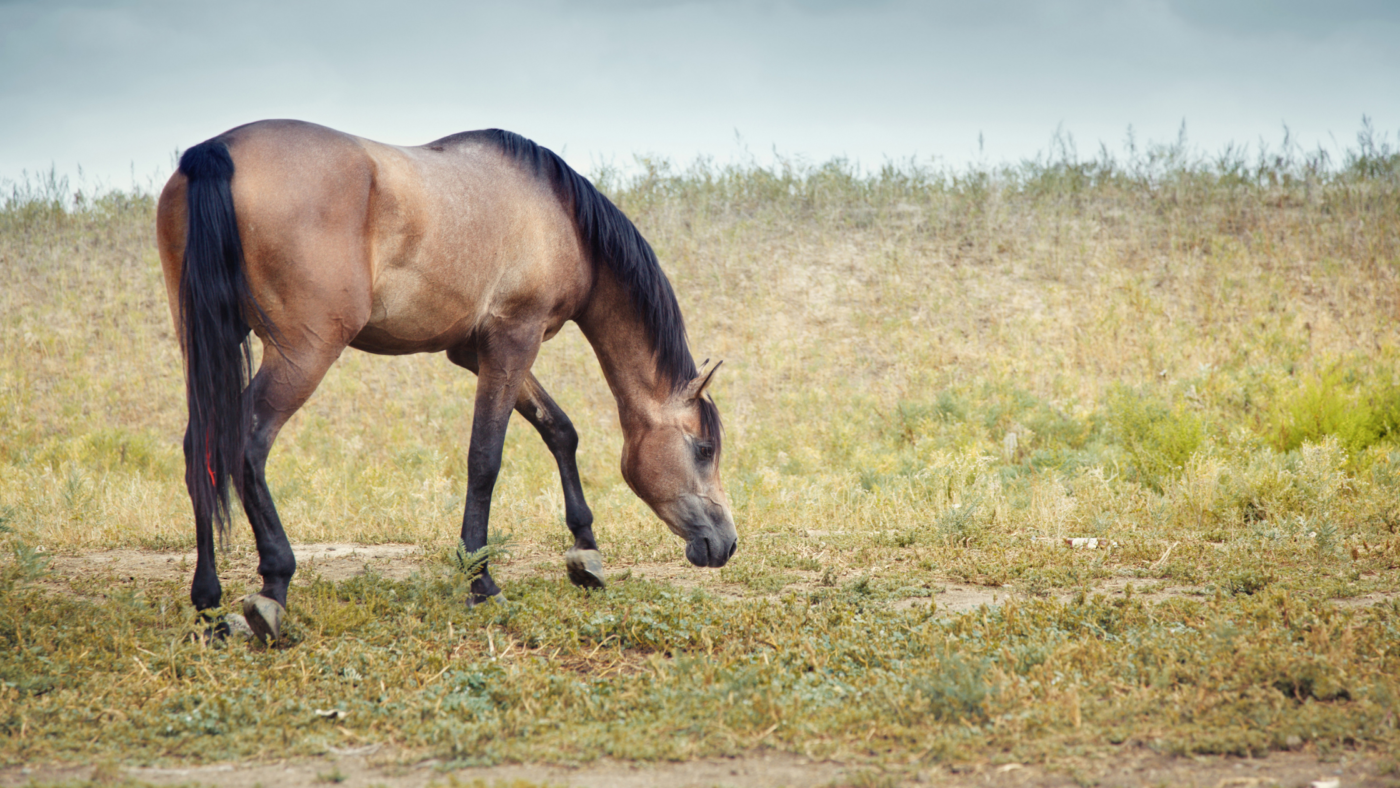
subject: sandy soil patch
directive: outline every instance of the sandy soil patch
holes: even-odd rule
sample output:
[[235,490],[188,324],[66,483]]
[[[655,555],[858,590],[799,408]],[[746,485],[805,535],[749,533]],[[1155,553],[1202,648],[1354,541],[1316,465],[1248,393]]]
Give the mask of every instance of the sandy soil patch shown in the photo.
[[[364,545],[345,543],[292,545],[298,561],[298,575],[304,578],[316,573],[328,580],[341,581],[373,570],[389,578],[402,579],[421,568],[423,557],[419,546],[399,544]],[[50,569],[60,579],[94,574],[109,575],[120,581],[190,581],[196,558],[194,551],[176,552],[116,549],[72,555],[54,556],[50,562]],[[252,549],[242,548],[220,553],[221,578],[226,584],[235,579],[247,579],[257,583],[257,555]]]
[[[292,545],[298,560],[298,582],[316,575],[330,581],[342,581],[372,571],[390,579],[403,579],[422,568],[428,559],[419,546],[403,544],[360,545],[345,542]],[[190,582],[196,557],[193,552],[171,552],[120,549],[53,557],[49,566],[55,576],[50,583],[57,591],[68,579],[95,575],[108,577],[119,583],[158,582]],[[716,572],[698,569],[679,559],[675,561],[625,564],[612,561],[605,564],[608,577],[645,579],[682,588],[702,588],[723,598],[748,598],[756,595],[740,586],[722,582]],[[938,585],[929,596],[898,599],[890,603],[899,610],[935,604],[944,613],[959,613],[1000,604],[1009,599],[1026,598],[1024,593],[1012,587],[995,588],[951,582]],[[511,579],[565,574],[562,555],[553,555],[541,550],[516,549],[510,558],[492,565],[492,573],[507,589]],[[221,553],[221,577],[227,593],[253,592],[262,584],[256,572],[257,554],[248,546]],[[1091,593],[1112,597],[1126,595],[1129,584],[1134,586],[1133,597],[1157,603],[1172,598],[1201,598],[1204,590],[1193,587],[1160,587],[1154,584],[1144,592],[1144,582],[1115,577],[1096,584]],[[1333,600],[1345,607],[1365,607],[1394,601],[1400,594],[1372,593],[1357,597]],[[814,574],[811,579],[791,585],[788,589],[819,588],[814,573],[792,572],[797,575]],[[1045,597],[1064,602],[1074,598],[1075,592],[1059,590]]]
[[1184,758],[1163,756],[1138,748],[1125,748],[1104,758],[1070,760],[1048,769],[1039,765],[976,763],[882,768],[874,766],[816,761],[784,753],[760,751],[735,758],[708,758],[679,763],[637,763],[602,760],[580,765],[514,764],[453,770],[434,760],[405,764],[393,753],[332,755],[322,758],[270,763],[235,763],[184,767],[54,766],[0,768],[0,787],[89,779],[99,782],[120,782],[124,777],[156,785],[198,785],[219,788],[250,788],[273,785],[298,788],[339,784],[348,788],[422,788],[481,780],[487,785],[508,785],[518,780],[534,785],[579,788],[710,788],[717,785],[732,788],[836,788],[853,785],[979,787],[1077,786],[1091,784],[1112,788],[1137,788],[1141,786],[1214,786],[1218,788],[1265,788],[1269,786],[1332,788],[1377,788],[1397,785],[1396,775],[1385,774],[1387,767],[1373,759],[1347,755],[1328,761],[1313,753],[1274,753],[1260,760],[1223,757]]

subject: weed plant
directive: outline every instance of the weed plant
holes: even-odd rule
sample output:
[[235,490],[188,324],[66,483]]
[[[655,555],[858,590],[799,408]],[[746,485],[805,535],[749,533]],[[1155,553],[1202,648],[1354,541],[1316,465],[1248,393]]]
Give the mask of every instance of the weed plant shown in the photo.
[[[690,590],[630,580],[591,598],[563,587],[557,554],[570,544],[553,460],[524,421],[513,422],[493,509],[493,528],[512,533],[512,560],[551,556],[540,576],[509,583],[510,613],[467,612],[463,589],[434,569],[401,584],[377,577],[337,584],[299,578],[293,591],[293,645],[277,652],[201,648],[182,639],[194,622],[179,587],[107,589],[34,580],[46,556],[115,547],[192,550],[193,536],[179,446],[184,420],[179,359],[153,241],[153,197],[141,191],[76,194],[56,176],[7,186],[0,203],[0,534],[6,553],[0,602],[0,760],[84,756],[103,750],[142,758],[256,756],[268,731],[293,753],[374,739],[459,758],[680,757],[770,745],[818,754],[948,757],[1011,751],[1024,755],[1131,740],[1182,752],[1255,752],[1292,741],[1394,748],[1400,572],[1400,335],[1400,153],[1367,125],[1340,159],[1283,146],[1200,155],[1182,141],[1082,159],[1066,138],[1033,162],[963,171],[896,163],[868,173],[846,162],[717,165],[643,160],[636,176],[597,172],[595,178],[654,244],[681,300],[696,355],[726,359],[713,390],[728,430],[724,472],[742,539],[735,561],[718,572],[676,568]],[[293,542],[406,542],[449,555],[460,525],[474,379],[438,357],[378,358],[348,351],[279,439],[267,475]],[[680,545],[627,489],[617,470],[621,441],[611,396],[584,340],[570,327],[544,349],[535,371],[579,427],[581,472],[610,571],[682,561]],[[1007,604],[967,615],[933,615],[949,583],[999,588]],[[339,702],[351,715],[335,725],[309,713]],[[247,528],[234,528],[229,551],[251,550]],[[1094,597],[1132,583],[1138,596]],[[1097,539],[1097,550],[1066,547],[1072,538]]]

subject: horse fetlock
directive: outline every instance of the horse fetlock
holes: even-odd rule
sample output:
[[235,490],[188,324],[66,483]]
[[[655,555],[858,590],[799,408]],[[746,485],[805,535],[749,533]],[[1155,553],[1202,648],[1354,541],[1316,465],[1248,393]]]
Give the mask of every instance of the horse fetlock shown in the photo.
[[472,581],[468,602],[469,608],[488,601],[498,601],[504,603],[505,599],[498,586],[491,577],[488,571],[483,570],[482,574]]
[[606,585],[603,576],[602,554],[597,550],[581,550],[573,547],[565,552],[565,563],[569,578],[574,585],[588,589],[604,589]]
[[257,572],[264,580],[264,584],[275,584],[285,586],[289,585],[290,581],[296,570],[296,564],[295,559],[282,559],[266,560],[260,562]]
[[275,600],[261,594],[253,594],[244,598],[242,605],[243,615],[254,640],[261,643],[271,644],[280,640],[282,623],[285,617],[285,607]]
[[207,616],[207,611],[219,608],[222,602],[222,589],[217,577],[213,572],[203,572],[197,571],[191,587],[190,599],[196,610]]

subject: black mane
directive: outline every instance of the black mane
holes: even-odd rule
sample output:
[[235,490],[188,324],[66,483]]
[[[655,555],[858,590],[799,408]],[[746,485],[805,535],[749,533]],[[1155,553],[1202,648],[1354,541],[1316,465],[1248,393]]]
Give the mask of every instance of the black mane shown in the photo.
[[[454,135],[439,141],[433,145],[470,140],[487,142],[549,183],[561,203],[572,209],[576,227],[595,265],[606,265],[623,285],[642,320],[645,332],[653,346],[657,372],[666,379],[674,391],[680,391],[698,375],[689,347],[683,318],[670,284],[648,242],[621,210],[555,153],[518,134],[497,128]],[[702,396],[699,401],[703,436],[714,441],[717,455],[721,431],[718,413],[712,401]]]

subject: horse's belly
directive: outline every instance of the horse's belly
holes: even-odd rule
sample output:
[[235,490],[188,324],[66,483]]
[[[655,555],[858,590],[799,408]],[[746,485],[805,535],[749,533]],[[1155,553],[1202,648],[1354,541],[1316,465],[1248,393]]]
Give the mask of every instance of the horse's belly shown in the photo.
[[460,287],[446,287],[410,273],[387,271],[382,273],[373,290],[370,320],[350,344],[358,349],[385,354],[400,354],[441,351],[468,340],[479,322],[485,307],[473,299]]

